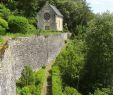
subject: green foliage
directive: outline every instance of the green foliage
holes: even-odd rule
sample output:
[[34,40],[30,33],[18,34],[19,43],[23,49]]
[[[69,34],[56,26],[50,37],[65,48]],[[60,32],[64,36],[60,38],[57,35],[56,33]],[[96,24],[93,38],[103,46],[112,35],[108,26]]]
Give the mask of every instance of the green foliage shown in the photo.
[[0,35],[4,35],[6,33],[6,29],[0,26]]
[[86,26],[88,21],[92,18],[93,18],[93,13],[91,12],[89,7],[86,1],[84,0],[63,0],[58,2],[56,3],[58,4],[56,4],[59,9],[64,16],[64,23],[67,23],[68,28],[70,32],[72,32],[74,35],[79,33],[76,32],[77,26],[79,26],[80,25],[84,27],[85,26]]
[[92,89],[99,88],[105,88],[110,87],[112,86],[113,74],[112,76],[113,70],[113,44],[112,46],[113,40],[113,15],[108,13],[103,13],[105,14],[99,15],[93,19],[90,23],[89,21],[88,33],[86,39],[88,49],[87,50],[86,63],[85,65],[83,78],[81,82],[81,86],[84,90],[85,91],[92,91]]
[[63,95],[62,90],[62,84],[61,75],[59,74],[61,74],[58,66],[53,66],[52,69],[52,91],[53,95]]
[[45,75],[46,77],[45,73],[45,69],[43,69],[39,70],[39,71],[35,73],[35,80],[36,90],[35,94],[36,92],[36,95],[42,95],[43,91],[42,93],[43,86],[45,79]]
[[31,17],[33,18],[28,18],[29,24],[35,25],[36,26],[37,21],[36,17]]
[[22,83],[23,86],[33,85],[35,83],[35,79],[32,69],[31,70],[30,66],[25,66],[21,74],[21,78],[20,79]]
[[0,36],[0,44],[3,44],[5,42],[3,38]]
[[7,27],[8,29],[8,22],[1,18],[0,19],[0,35],[4,35],[6,32]]
[[0,17],[1,17],[7,20],[8,18],[11,14],[10,10],[7,8],[2,4],[0,4]]
[[26,33],[27,32],[27,28],[29,24],[28,20],[24,17],[18,16],[10,16],[8,21],[9,25],[9,31],[13,33],[20,33],[18,32],[22,33]]
[[96,89],[98,90],[95,90],[94,94],[89,94],[92,95],[110,95],[106,93],[101,91],[102,90]]
[[64,81],[70,85],[77,86],[78,88],[79,82],[80,74],[84,64],[84,55],[82,50],[84,49],[82,48],[86,48],[85,47],[82,41],[77,40],[75,41],[71,41],[66,48],[67,49],[64,49],[62,53],[58,56],[55,63],[59,65],[61,70],[61,72],[63,76]]
[[69,87],[65,87],[64,94],[65,95],[81,95],[75,88]]
[[23,87],[21,91],[21,95],[33,95],[30,93],[30,89],[27,87]]
[[17,3],[17,7],[19,11],[19,13],[27,17],[28,17],[36,16],[37,6],[38,8],[37,2],[39,1],[35,0],[26,0],[28,1],[24,0],[18,0]]
[[[17,84],[17,94],[22,95],[42,95],[43,84],[44,84],[46,74],[45,76],[45,69],[41,69],[38,71],[33,73],[30,67],[29,66],[25,66],[24,70],[23,70],[21,78],[16,82]],[[27,71],[27,75],[26,73]]]
[[29,24],[26,29],[28,34],[32,33],[37,34],[39,34],[36,32],[38,32],[34,26]]
[[19,0],[15,2],[17,4],[15,4],[17,8],[15,11],[17,11],[17,14],[23,15],[27,17],[35,17],[37,13],[41,8],[42,10],[42,8],[46,2],[47,1],[49,1],[50,4],[55,5],[58,9],[59,7],[59,9],[64,16],[64,24],[67,24],[69,31],[70,31],[74,34],[77,34],[76,31],[77,26],[79,25],[86,26],[88,21],[92,18],[93,18],[93,14],[90,9],[86,1],[84,0],[26,0],[28,1],[24,0]]
[[5,20],[1,18],[0,19],[0,26],[4,28],[8,28],[8,22]]

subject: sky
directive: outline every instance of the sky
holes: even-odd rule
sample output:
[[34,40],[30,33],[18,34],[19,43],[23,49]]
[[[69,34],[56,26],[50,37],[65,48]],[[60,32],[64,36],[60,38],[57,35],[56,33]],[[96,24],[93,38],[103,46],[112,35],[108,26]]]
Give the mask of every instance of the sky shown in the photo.
[[89,5],[92,9],[94,13],[102,13],[107,11],[107,10],[111,12],[113,12],[113,0],[85,0],[87,1]]

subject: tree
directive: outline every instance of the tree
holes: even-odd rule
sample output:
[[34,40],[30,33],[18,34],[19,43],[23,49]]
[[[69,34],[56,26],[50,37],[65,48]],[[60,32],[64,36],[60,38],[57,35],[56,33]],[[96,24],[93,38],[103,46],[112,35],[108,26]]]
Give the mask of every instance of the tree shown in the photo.
[[39,0],[18,0],[17,2],[17,6],[19,13],[25,15],[23,16],[29,17],[36,16],[36,14],[35,14],[37,10],[38,4],[37,6],[37,1]]
[[93,14],[90,9],[90,8],[85,0],[64,0],[62,1],[57,1],[56,5],[64,16],[64,24],[67,23],[68,28],[70,32],[71,32],[75,35],[76,34],[78,34],[76,30],[79,25],[83,26],[83,27],[87,25],[87,22],[93,18]]
[[63,81],[67,84],[71,86],[73,86],[78,88],[79,86],[79,80],[80,74],[84,64],[84,55],[82,51],[84,49],[82,49],[84,46],[83,42],[81,41],[76,40],[69,43],[69,44],[63,52],[57,57],[56,62],[60,67],[63,79]]
[[69,87],[65,87],[64,94],[65,95],[81,95],[75,88]]
[[32,17],[32,16],[36,17],[36,15],[41,8],[43,7],[46,2],[47,1],[49,1],[49,3],[56,6],[61,12],[64,16],[64,25],[67,24],[69,31],[73,33],[73,34],[77,34],[76,29],[78,25],[86,26],[88,21],[94,16],[92,16],[93,14],[90,9],[86,1],[85,0],[18,0],[17,6],[20,14],[22,14],[27,17]]
[[35,82],[35,80],[33,72],[30,66],[25,66],[21,74],[21,78],[20,79],[23,86],[33,85]]
[[98,90],[95,90],[94,94],[88,94],[91,95],[109,95],[107,93],[100,91],[102,90],[96,89]]
[[113,40],[113,14],[105,13],[103,15],[99,15],[97,16],[90,22],[89,23],[88,31],[86,39],[87,47],[88,47],[87,52],[86,61],[84,69],[84,76],[82,76],[81,81],[81,86],[82,90],[87,91],[91,91],[98,87],[99,88],[105,88],[110,87],[112,86],[113,74],[113,44],[112,46]]

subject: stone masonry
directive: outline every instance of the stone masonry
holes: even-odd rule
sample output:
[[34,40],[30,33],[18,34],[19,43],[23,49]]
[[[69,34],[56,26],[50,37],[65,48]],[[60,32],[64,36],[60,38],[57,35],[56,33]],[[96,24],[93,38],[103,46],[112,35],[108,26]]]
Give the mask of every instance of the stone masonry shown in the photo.
[[0,95],[16,95],[16,82],[15,80],[19,78],[21,76],[21,72],[25,65],[29,65],[34,69],[32,70],[37,70],[43,66],[47,65],[49,63],[56,58],[56,57],[64,46],[65,44],[65,40],[69,39],[68,38],[68,33],[64,33],[62,34],[47,36],[43,36],[25,37],[22,38],[22,37],[14,39],[9,40],[8,43],[8,48],[5,50],[4,55],[1,61],[0,62]]

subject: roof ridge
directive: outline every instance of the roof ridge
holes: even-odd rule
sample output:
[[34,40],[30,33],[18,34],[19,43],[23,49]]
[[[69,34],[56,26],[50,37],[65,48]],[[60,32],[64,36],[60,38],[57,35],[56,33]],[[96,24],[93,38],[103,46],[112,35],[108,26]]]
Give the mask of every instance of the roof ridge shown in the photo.
[[63,16],[56,6],[49,4],[52,9],[54,10],[57,15],[63,17]]

